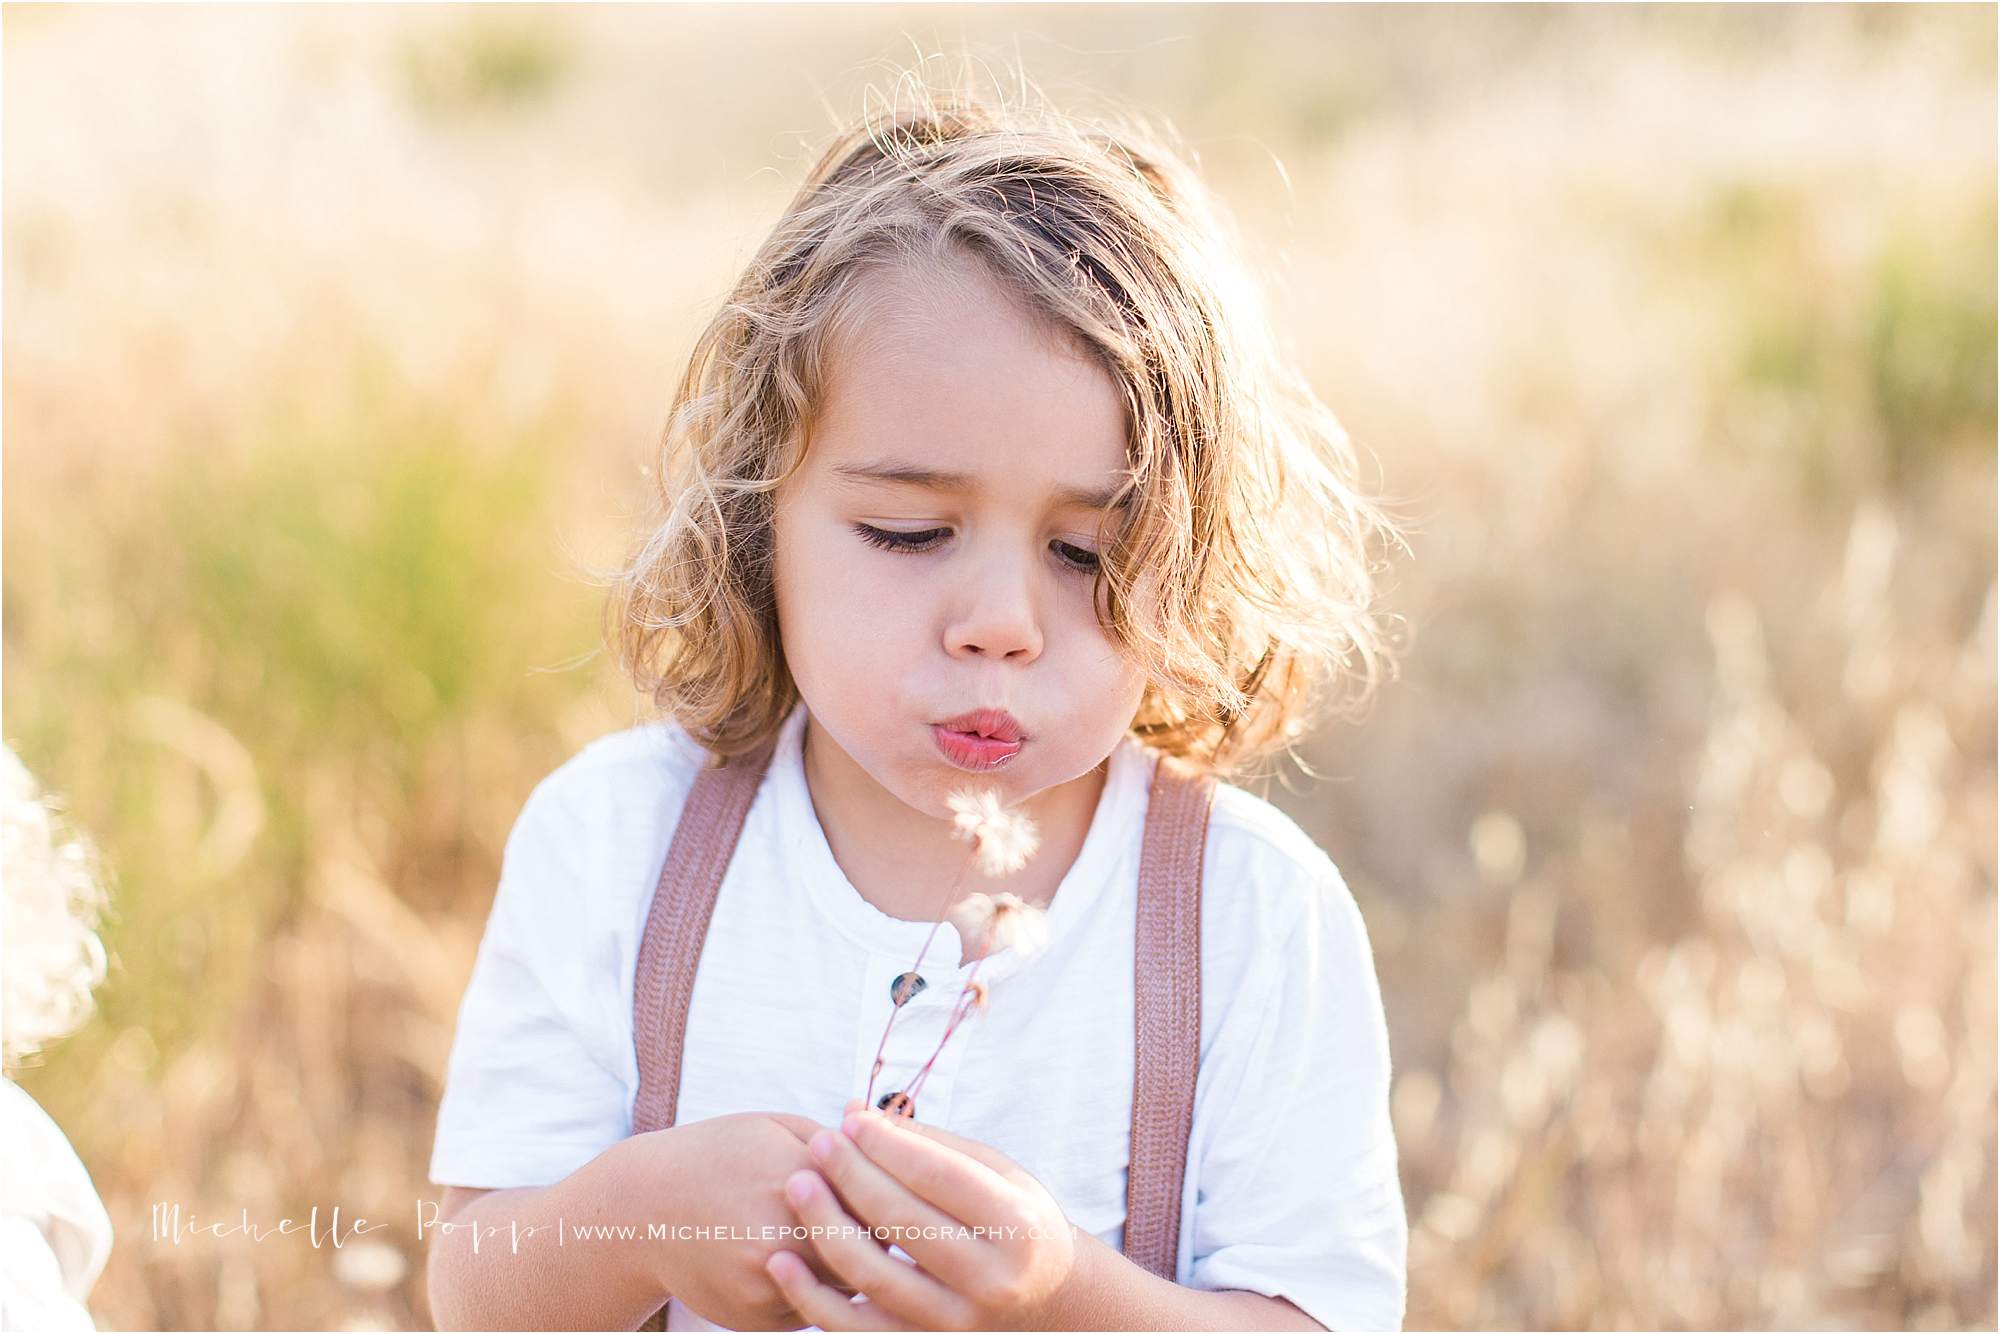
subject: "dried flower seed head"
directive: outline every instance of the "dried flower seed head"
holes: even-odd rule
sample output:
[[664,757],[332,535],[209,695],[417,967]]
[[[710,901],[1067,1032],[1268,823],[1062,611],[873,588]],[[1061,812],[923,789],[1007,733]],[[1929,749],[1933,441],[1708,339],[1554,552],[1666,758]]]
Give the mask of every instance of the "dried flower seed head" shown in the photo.
[[981,872],[990,879],[1017,872],[1032,855],[1039,845],[1039,834],[1032,818],[1023,811],[1009,810],[1002,806],[997,793],[991,789],[976,791],[961,788],[951,793],[946,802],[954,814],[953,836],[974,841]]
[[1027,904],[1015,894],[1004,892],[992,896],[975,892],[954,905],[947,916],[964,941],[973,943],[972,955],[982,958],[1013,946],[1024,959],[1038,953],[1048,944],[1049,932],[1046,913],[1042,908]]

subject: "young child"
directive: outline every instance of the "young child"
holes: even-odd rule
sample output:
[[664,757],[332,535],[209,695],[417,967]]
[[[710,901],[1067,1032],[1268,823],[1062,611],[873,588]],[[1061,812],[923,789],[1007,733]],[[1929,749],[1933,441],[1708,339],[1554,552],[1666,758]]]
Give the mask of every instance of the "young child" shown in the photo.
[[11,746],[0,747],[0,1058],[9,1076],[0,1079],[0,1288],[0,1330],[91,1330],[95,1326],[86,1301],[110,1257],[113,1224],[86,1168],[57,1122],[10,1076],[89,1020],[109,963],[97,926],[109,903],[107,866],[94,841],[69,825],[56,798],[46,794]]
[[[1369,941],[1355,902],[1328,856],[1274,806],[1225,781],[1301,737],[1328,684],[1370,683],[1380,652],[1368,553],[1390,528],[1356,491],[1342,429],[1274,354],[1248,284],[1232,276],[1227,232],[1195,179],[1168,150],[1047,112],[925,92],[920,107],[850,131],[826,152],[699,341],[676,396],[662,455],[663,510],[609,604],[622,660],[662,717],[592,743],[533,790],[515,826],[454,1039],[429,1177],[446,1189],[431,1237],[429,1292],[439,1326],[633,1328],[659,1312],[672,1328],[1400,1328],[1407,1235],[1389,1112],[1390,1052]],[[965,856],[946,797],[970,783],[1034,819],[1042,844],[1018,871],[980,886],[1046,909],[1043,947],[975,958],[940,909]],[[1189,773],[1209,802],[1195,827],[1199,947],[1163,963],[1138,936],[1149,809]],[[665,1059],[643,1015],[659,974],[644,945],[676,876],[720,847],[712,912],[688,937],[699,960]],[[1157,1266],[1123,1255],[1141,1127],[1148,1145],[1193,1084],[1174,1145],[1164,1258]],[[1200,1008],[1180,1086],[1135,1091],[1135,1040],[1161,1030],[1134,988],[1164,987],[1181,977]],[[675,836],[691,792],[745,772],[735,834],[704,805],[684,864]],[[990,1001],[937,1045],[974,966]],[[892,1009],[877,1098],[861,1102]]]

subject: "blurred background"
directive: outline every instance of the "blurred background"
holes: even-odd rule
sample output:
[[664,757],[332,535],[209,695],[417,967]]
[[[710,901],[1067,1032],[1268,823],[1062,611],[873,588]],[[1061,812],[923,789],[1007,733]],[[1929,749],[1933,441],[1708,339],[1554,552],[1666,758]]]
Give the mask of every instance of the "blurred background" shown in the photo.
[[[1304,775],[1266,789],[1343,867],[1369,923],[1394,1039],[1394,1103],[1411,1224],[1409,1327],[1993,1327],[1995,1323],[1995,12],[1991,7],[1128,7],[6,8],[4,15],[4,734],[116,871],[98,1016],[17,1075],[78,1146],[119,1232],[90,1306],[106,1327],[427,1328],[415,1224],[451,1029],[511,824],[532,785],[589,739],[634,722],[635,699],[597,651],[598,595],[579,571],[621,554],[670,391],[696,331],[878,64],[961,45],[1021,63],[1061,103],[1116,99],[1171,119],[1248,238],[1284,338],[1414,523],[1388,602],[1408,624],[1402,671],[1365,718],[1320,732]],[[299,1216],[313,1203],[396,1223],[335,1253],[292,1239],[149,1239],[155,1202],[219,1221]]]

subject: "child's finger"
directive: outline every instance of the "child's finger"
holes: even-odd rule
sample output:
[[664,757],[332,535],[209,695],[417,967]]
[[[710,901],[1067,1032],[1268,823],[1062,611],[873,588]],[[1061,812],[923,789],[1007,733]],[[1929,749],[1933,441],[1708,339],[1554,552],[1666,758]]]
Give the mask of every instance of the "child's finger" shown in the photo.
[[863,1116],[864,1120],[881,1121],[896,1130],[907,1131],[964,1154],[1004,1177],[1019,1168],[1013,1161],[986,1144],[910,1118],[879,1114],[874,1117]]
[[991,1218],[996,1201],[1010,1198],[1013,1192],[1005,1172],[974,1150],[993,1151],[973,1141],[896,1117],[864,1114],[846,1119],[854,1127],[846,1132],[866,1157],[920,1199],[960,1221]]
[[829,1331],[908,1329],[913,1327],[893,1317],[870,1302],[855,1302],[851,1296],[816,1280],[812,1272],[800,1264],[792,1263],[798,1258],[785,1251],[775,1251],[766,1261],[766,1272],[778,1286],[793,1310],[812,1326]]
[[[865,1326],[845,1322],[863,1314],[851,1307],[844,1311],[825,1300],[825,1291],[820,1292],[815,1313],[843,1320],[838,1326],[821,1323],[821,1328],[972,1328],[974,1312],[936,1277],[882,1249],[856,1217],[843,1210],[823,1177],[803,1170],[787,1180],[786,1195],[802,1222],[820,1230],[813,1237],[813,1246],[828,1268],[849,1288],[866,1293],[873,1309],[867,1313],[890,1321],[886,1324]],[[814,1299],[810,1289],[796,1294],[786,1285],[786,1297],[794,1302]]]

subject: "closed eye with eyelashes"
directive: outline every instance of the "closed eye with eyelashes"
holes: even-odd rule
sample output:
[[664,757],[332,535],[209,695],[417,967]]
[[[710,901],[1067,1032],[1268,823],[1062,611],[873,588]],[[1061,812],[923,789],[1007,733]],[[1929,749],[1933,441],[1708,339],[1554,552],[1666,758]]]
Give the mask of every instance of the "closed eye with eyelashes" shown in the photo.
[[[909,554],[921,554],[932,550],[950,535],[951,529],[939,528],[909,532],[879,529],[870,525],[856,523],[852,526],[859,537],[872,545]],[[1062,541],[1050,543],[1064,565],[1076,573],[1093,574],[1098,570],[1100,559],[1096,554]]]

